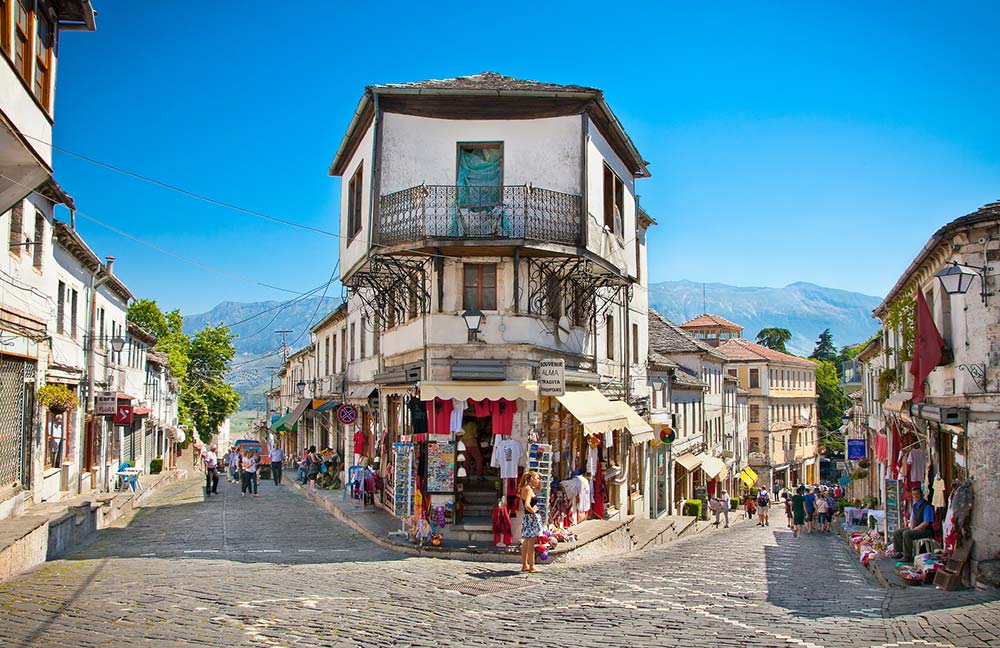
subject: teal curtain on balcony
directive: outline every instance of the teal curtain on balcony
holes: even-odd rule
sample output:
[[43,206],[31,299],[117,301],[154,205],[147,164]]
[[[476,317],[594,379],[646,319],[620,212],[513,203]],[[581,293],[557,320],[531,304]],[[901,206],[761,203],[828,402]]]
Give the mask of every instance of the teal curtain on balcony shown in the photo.
[[[510,236],[510,228],[503,204],[503,191],[501,183],[503,161],[501,148],[464,148],[460,150],[457,181],[458,191],[455,213],[449,228],[449,236],[460,236],[464,235],[483,236],[493,234]],[[459,214],[457,210],[466,210],[470,212],[467,217],[463,214]]]

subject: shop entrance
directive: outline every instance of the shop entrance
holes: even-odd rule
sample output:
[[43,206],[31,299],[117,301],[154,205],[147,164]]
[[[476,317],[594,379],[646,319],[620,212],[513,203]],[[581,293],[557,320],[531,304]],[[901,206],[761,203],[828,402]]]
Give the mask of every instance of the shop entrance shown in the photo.
[[482,526],[489,528],[492,524],[492,512],[500,496],[501,483],[499,469],[491,465],[494,442],[490,417],[477,417],[468,412],[463,418],[462,431],[457,448],[456,460],[460,463],[456,473],[456,505],[457,521],[467,529],[478,528]]

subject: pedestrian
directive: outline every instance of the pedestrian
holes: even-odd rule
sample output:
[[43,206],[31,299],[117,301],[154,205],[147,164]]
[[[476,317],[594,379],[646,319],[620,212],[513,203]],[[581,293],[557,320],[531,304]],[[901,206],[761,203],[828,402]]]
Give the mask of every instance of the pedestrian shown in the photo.
[[815,500],[815,522],[819,528],[819,532],[828,532],[828,504],[824,494],[820,493]]
[[829,533],[834,518],[839,512],[839,505],[832,491],[828,490],[826,496],[828,511],[827,530]]
[[757,503],[758,522],[757,526],[769,526],[769,513],[770,497],[766,487],[762,487],[757,496]]
[[269,450],[269,455],[271,463],[271,474],[275,485],[281,485],[283,462],[285,456],[284,451],[280,446],[274,446]]
[[216,445],[212,444],[209,448],[205,457],[205,470],[206,482],[205,493],[207,498],[211,494],[218,494],[217,489],[219,479],[218,472],[218,458],[216,452]]
[[248,492],[252,492],[253,497],[258,497],[257,463],[257,459],[254,452],[250,449],[246,449],[243,454],[241,461],[242,477],[242,496],[245,497]]
[[729,528],[729,512],[731,508],[731,499],[727,490],[723,488],[721,495],[721,501],[723,505],[723,512],[725,520],[725,524],[724,528]]
[[240,473],[240,460],[241,458],[238,450],[235,446],[229,449],[229,475],[231,483],[239,483],[241,478]]
[[[708,506],[709,510],[713,513],[715,518],[714,524],[715,528],[719,526],[719,519],[724,510],[723,502],[714,495],[709,498]],[[726,526],[728,529],[728,521]],[[728,511],[727,513],[727,520],[728,518]]]
[[786,487],[783,491],[783,499],[786,518],[788,529],[793,529],[793,514],[791,502],[792,496],[791,492]]
[[756,514],[756,498],[753,492],[751,490],[745,498],[744,507],[745,507],[746,517],[747,520],[753,519]]
[[522,572],[535,573],[540,571],[535,564],[535,545],[542,533],[542,524],[538,507],[539,499],[536,494],[541,485],[541,476],[538,472],[528,470],[522,476],[519,486],[519,496],[523,505],[522,518],[521,548]]
[[805,515],[805,525],[809,534],[812,535],[815,521],[815,512],[816,496],[813,491],[813,487],[809,487],[804,497]]
[[299,484],[306,485],[308,470],[309,461],[308,456],[309,454],[308,449],[304,448],[299,453],[299,457],[296,477]]
[[791,501],[791,506],[793,517],[793,537],[800,538],[802,531],[802,526],[805,520],[806,514],[804,503],[804,486],[800,485],[797,490]]
[[316,452],[316,448],[314,445],[309,447],[307,457],[307,471],[306,478],[309,484],[310,490],[316,490],[316,480],[321,470],[322,460],[320,456]]

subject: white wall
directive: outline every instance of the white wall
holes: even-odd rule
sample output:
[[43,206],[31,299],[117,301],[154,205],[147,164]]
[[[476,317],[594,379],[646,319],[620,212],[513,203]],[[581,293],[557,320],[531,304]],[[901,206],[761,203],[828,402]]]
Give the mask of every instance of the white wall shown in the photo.
[[[350,161],[341,180],[340,221],[339,231],[341,235],[340,246],[341,276],[347,275],[364,257],[367,250],[370,231],[369,227],[371,203],[370,197],[373,174],[372,152],[373,126],[369,126],[361,142]],[[363,164],[362,174],[361,229],[353,239],[348,240],[348,213],[350,181],[361,164]]]
[[0,61],[0,109],[16,128],[26,135],[31,136],[27,140],[28,144],[48,166],[52,166],[51,146],[45,143],[52,143],[52,124],[49,117],[39,106],[26,88],[10,63],[5,59]]
[[[636,214],[634,178],[592,121],[589,122],[586,150],[587,162],[587,201],[588,205],[587,224],[587,249],[609,260],[617,267],[625,269],[628,276],[635,276],[635,250]],[[604,166],[606,162],[623,182],[625,192],[623,220],[623,235],[621,241],[615,236],[604,235]]]

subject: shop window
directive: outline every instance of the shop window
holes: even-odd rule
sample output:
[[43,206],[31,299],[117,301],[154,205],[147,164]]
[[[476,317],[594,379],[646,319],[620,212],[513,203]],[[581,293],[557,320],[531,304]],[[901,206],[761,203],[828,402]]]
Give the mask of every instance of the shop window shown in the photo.
[[629,494],[639,493],[643,492],[644,477],[643,444],[632,444],[629,450],[629,473],[628,478]]
[[759,405],[755,404],[751,404],[749,407],[749,423],[759,423],[760,415],[760,410]]
[[353,239],[361,229],[361,223],[363,188],[363,161],[359,166],[349,182],[348,188],[347,231],[347,235],[349,240]]
[[750,388],[754,389],[760,387],[760,370],[756,368],[751,368],[749,371],[749,378]]
[[19,200],[10,210],[11,221],[10,222],[9,247],[11,253],[18,257],[20,257],[24,241],[23,226],[23,203]]
[[606,163],[604,169],[604,224],[606,228],[618,236],[623,236],[624,228],[623,222],[624,216],[624,183]]
[[497,310],[497,287],[496,264],[463,264],[463,309]]

